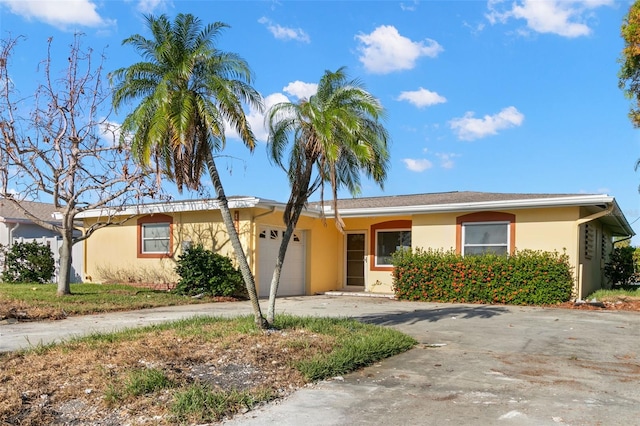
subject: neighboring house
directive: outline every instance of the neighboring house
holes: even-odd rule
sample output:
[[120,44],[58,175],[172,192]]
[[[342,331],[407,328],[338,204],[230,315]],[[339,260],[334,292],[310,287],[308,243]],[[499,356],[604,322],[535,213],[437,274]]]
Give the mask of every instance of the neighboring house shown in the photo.
[[[51,248],[56,265],[56,275],[59,268],[59,247],[62,243],[59,234],[42,227],[36,224],[10,201],[0,198],[0,245],[9,248],[17,242],[29,242],[36,241]],[[30,213],[48,223],[60,223],[55,218],[56,208],[51,204],[38,202],[22,201],[21,203]],[[82,282],[82,265],[84,249],[82,242],[74,245],[71,282]],[[0,263],[0,272],[4,266]]]
[[[505,254],[524,249],[566,252],[574,269],[577,297],[584,297],[604,285],[603,267],[612,248],[612,237],[630,237],[635,234],[613,197],[605,195],[564,194],[513,194],[470,192],[449,192],[338,200],[339,211],[345,223],[344,235],[333,224],[333,213],[328,202],[323,213],[318,203],[310,203],[300,219],[287,253],[278,295],[302,295],[341,289],[358,289],[371,292],[392,292],[391,254],[401,247],[412,247],[454,250],[464,255],[471,255],[488,251]],[[222,254],[234,256],[215,199],[143,205],[127,209],[120,214],[133,216],[121,226],[99,229],[86,242],[86,263],[87,279],[101,281],[105,272],[147,270],[164,273],[167,280],[177,279],[173,270],[178,255],[191,244],[201,244]],[[255,275],[260,296],[267,296],[276,255],[283,229],[282,214],[284,203],[252,197],[230,197],[229,204],[247,256]],[[83,213],[85,226],[90,226],[104,212],[96,210]]]

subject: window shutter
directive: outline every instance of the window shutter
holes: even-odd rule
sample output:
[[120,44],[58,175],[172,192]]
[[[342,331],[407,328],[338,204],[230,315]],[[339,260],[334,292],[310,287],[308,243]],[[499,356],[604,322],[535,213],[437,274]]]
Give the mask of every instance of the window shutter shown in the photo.
[[595,228],[591,225],[587,223],[584,227],[584,254],[586,259],[590,259],[594,256],[595,250],[595,242],[596,244],[595,237],[596,237],[595,232]]

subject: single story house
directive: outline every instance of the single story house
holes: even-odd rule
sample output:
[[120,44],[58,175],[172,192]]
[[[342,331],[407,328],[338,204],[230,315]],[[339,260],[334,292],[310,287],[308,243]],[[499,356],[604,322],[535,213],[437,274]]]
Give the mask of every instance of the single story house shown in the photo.
[[[566,252],[574,269],[577,297],[583,298],[607,283],[602,270],[612,248],[613,237],[632,237],[634,232],[613,197],[607,195],[487,193],[483,192],[448,192],[338,200],[338,210],[346,226],[342,234],[333,223],[334,212],[328,202],[322,212],[319,203],[310,203],[301,216],[286,256],[279,295],[305,295],[334,290],[355,289],[370,292],[392,292],[391,254],[401,247],[412,247],[454,250],[463,255],[471,255],[488,251],[508,254],[520,249]],[[196,243],[226,255],[234,257],[216,200],[194,200],[132,206],[117,214],[130,216],[123,225],[99,229],[85,242],[86,279],[98,282],[105,279],[105,271],[151,270],[164,273],[167,280],[178,280],[174,272],[175,260],[186,247]],[[276,255],[284,228],[282,218],[284,203],[253,197],[229,197],[229,205],[247,257],[255,275],[260,297],[267,296]],[[89,226],[106,212],[97,210],[82,214],[85,226]]]
[[[22,238],[28,239],[57,237],[56,233],[46,229],[36,224],[10,201],[0,198],[0,245],[7,247],[11,247],[14,242]],[[26,201],[22,201],[22,203],[28,211],[38,218],[50,223],[55,223],[54,214],[56,210],[53,204]]]
[[[56,264],[56,280],[59,267],[59,247],[63,244],[59,234],[34,223],[32,219],[10,201],[0,198],[0,245],[7,248],[18,242],[37,242],[50,247]],[[21,205],[34,216],[46,222],[59,225],[60,221],[57,217],[57,210],[53,204],[29,201],[21,201]],[[83,243],[74,244],[72,257],[73,257],[71,276],[71,282],[82,282],[83,256]],[[5,266],[0,262],[0,270]]]

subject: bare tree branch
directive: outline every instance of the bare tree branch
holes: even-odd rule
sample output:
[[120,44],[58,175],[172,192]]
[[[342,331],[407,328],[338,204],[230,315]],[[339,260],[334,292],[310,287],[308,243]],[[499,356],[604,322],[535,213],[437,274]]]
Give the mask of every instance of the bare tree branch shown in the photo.
[[[107,120],[111,111],[110,94],[102,79],[104,56],[96,65],[92,60],[93,51],[82,49],[81,34],[76,34],[70,47],[64,73],[59,77],[53,73],[53,39],[49,37],[46,57],[42,64],[42,81],[32,97],[17,99],[9,71],[10,57],[19,39],[14,38],[2,39],[0,46],[0,166],[0,196],[13,204],[37,225],[59,234],[63,240],[58,291],[60,295],[70,293],[69,278],[72,245],[89,237],[98,229],[123,222],[121,217],[106,216],[80,233],[76,220],[77,215],[87,210],[104,207],[116,214],[124,205],[139,204],[144,197],[158,195],[153,180],[148,178],[147,172],[136,165],[128,148],[105,137],[105,130],[113,124]],[[22,201],[52,202],[60,216],[57,222],[48,221],[33,214]]]

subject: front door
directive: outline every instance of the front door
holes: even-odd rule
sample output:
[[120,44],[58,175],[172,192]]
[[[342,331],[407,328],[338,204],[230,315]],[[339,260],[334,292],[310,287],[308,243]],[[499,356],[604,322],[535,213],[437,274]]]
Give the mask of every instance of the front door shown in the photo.
[[356,233],[346,233],[346,286],[365,286],[365,261],[366,235],[363,231]]

